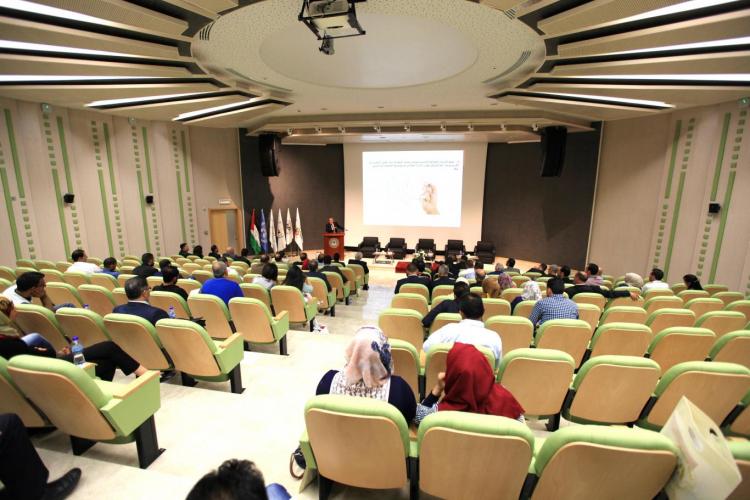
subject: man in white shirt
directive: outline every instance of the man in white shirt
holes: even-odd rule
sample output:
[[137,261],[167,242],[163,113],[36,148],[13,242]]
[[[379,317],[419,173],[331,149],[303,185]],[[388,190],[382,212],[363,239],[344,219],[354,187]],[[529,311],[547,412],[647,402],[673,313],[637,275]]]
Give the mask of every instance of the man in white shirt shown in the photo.
[[493,331],[485,328],[482,319],[484,308],[482,299],[478,294],[470,293],[462,298],[459,305],[462,321],[445,325],[430,335],[423,344],[423,350],[428,353],[430,348],[437,344],[458,342],[491,348],[495,357],[495,363],[497,368],[502,357],[502,345],[500,337]]
[[669,289],[670,287],[668,283],[661,281],[664,277],[664,273],[661,269],[653,268],[649,276],[649,282],[644,285],[642,289],[642,293],[645,294],[648,290],[657,289]]
[[44,274],[37,272],[27,272],[18,276],[15,284],[3,291],[1,295],[12,301],[15,305],[31,303],[33,298],[39,298],[43,305],[50,310],[54,309],[54,305],[46,293],[46,284]]
[[95,264],[87,262],[87,256],[84,250],[78,249],[72,252],[71,256],[73,263],[66,271],[83,273],[89,275],[95,273],[101,272],[101,268]]

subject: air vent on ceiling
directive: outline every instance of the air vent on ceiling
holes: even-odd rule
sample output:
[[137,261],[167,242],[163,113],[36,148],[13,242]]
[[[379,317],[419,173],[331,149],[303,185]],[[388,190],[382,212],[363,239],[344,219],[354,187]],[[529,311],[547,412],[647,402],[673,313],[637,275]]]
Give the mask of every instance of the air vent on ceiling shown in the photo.
[[509,9],[502,12],[510,19],[513,20],[516,18],[517,13],[515,9]]
[[213,22],[208,24],[200,30],[199,35],[199,39],[202,40],[206,41],[210,40],[210,33],[214,23]]
[[484,84],[493,85],[498,83],[525,64],[531,55],[531,50],[525,50],[514,63],[501,73],[493,77],[482,82]]

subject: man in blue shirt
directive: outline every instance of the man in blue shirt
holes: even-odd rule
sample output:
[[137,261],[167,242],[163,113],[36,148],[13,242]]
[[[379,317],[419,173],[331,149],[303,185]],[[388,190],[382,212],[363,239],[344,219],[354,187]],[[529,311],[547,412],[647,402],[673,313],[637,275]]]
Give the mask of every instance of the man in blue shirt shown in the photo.
[[563,296],[565,289],[565,283],[559,278],[552,278],[547,283],[547,298],[541,300],[536,303],[529,317],[530,321],[536,326],[538,326],[549,320],[556,319],[578,319],[579,317],[577,304],[571,300]]
[[101,272],[110,275],[117,279],[120,273],[116,270],[117,264],[116,258],[110,257],[104,259]]
[[212,264],[212,270],[214,278],[206,281],[200,289],[200,293],[214,295],[223,300],[227,305],[232,298],[239,297],[243,297],[243,293],[238,283],[232,280],[228,279],[227,268],[226,262],[217,261]]

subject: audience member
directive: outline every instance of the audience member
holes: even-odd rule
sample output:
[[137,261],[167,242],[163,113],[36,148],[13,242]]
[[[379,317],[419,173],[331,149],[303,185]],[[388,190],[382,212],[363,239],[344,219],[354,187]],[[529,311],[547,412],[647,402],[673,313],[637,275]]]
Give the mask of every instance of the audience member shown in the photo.
[[579,272],[575,274],[574,281],[574,286],[565,289],[570,299],[579,293],[594,293],[602,295],[608,299],[622,297],[626,297],[630,296],[632,300],[637,300],[639,296],[639,292],[631,292],[627,290],[607,290],[601,287],[601,286],[588,284],[587,277],[584,273]]
[[600,269],[598,265],[594,263],[589,263],[586,267],[585,273],[586,277],[586,285],[592,285],[601,286],[603,283],[603,279],[600,273]]
[[193,255],[198,257],[198,258],[202,259],[204,258],[203,249],[201,245],[195,245],[192,252]]
[[417,407],[417,414],[414,422],[418,425],[427,415],[440,411],[458,411],[501,416],[525,422],[523,415],[524,409],[512,394],[495,380],[494,371],[483,354],[473,345],[457,341],[447,355],[446,371],[439,374],[438,381],[426,398]]
[[486,277],[486,272],[483,268],[481,269],[475,269],[475,286],[481,286],[483,282],[483,281]]
[[166,258],[159,260],[158,267],[160,273],[161,273],[165,267],[171,266],[172,264],[171,260],[167,258]]
[[285,488],[276,482],[266,486],[262,474],[257,468],[254,463],[247,460],[230,459],[223,462],[219,468],[204,475],[194,486],[185,500],[287,500],[291,497]]
[[330,255],[324,255],[323,260],[324,266],[319,270],[322,272],[334,272],[340,275],[343,283],[345,284],[348,282],[348,278],[344,275],[339,266],[332,265],[332,260]]
[[112,276],[116,279],[120,274],[117,270],[117,260],[113,257],[108,257],[103,260],[102,268],[99,272]]
[[683,281],[687,288],[687,290],[703,290],[703,288],[698,277],[692,274],[687,274],[683,276]]
[[214,278],[208,280],[201,285],[200,293],[214,295],[223,300],[227,305],[232,298],[244,296],[241,288],[238,283],[228,278],[227,264],[218,260],[212,263],[212,271]]
[[338,263],[340,263],[340,254],[337,252],[335,252],[332,257],[333,262]]
[[144,253],[141,258],[142,264],[138,266],[133,269],[132,274],[141,277],[145,279],[151,276],[159,275],[159,271],[154,265],[154,255],[151,253]]
[[72,252],[71,257],[73,264],[70,265],[67,270],[69,272],[76,272],[89,275],[101,271],[100,267],[96,264],[87,262],[88,257],[83,249],[77,249]]
[[[282,284],[286,286],[291,286],[296,288],[301,291],[306,303],[315,302],[317,306],[318,299],[313,296],[313,286],[309,283],[305,274],[298,266],[292,266],[289,270]],[[318,323],[317,318],[313,317],[311,321],[314,332],[323,332],[327,333],[326,327]]]
[[309,260],[308,256],[306,252],[301,252],[299,256],[299,260],[292,263],[292,265],[296,266],[300,266],[302,270],[308,270]]
[[235,260],[237,256],[234,248],[230,246],[226,248],[225,253],[221,256],[225,259],[230,259]]
[[446,264],[443,264],[438,267],[436,276],[430,283],[430,288],[431,290],[438,286],[445,285],[455,285],[455,279],[451,278],[449,268]]
[[549,320],[556,319],[578,319],[578,309],[577,304],[568,298],[562,296],[565,291],[565,284],[560,278],[552,278],[547,283],[547,298],[537,301],[529,317],[530,321],[536,326],[541,325]]
[[239,256],[235,256],[234,260],[237,261],[242,262],[248,265],[248,267],[251,263],[251,262],[248,258],[250,252],[248,248],[242,248]]
[[48,483],[49,472],[35,449],[21,420],[15,413],[0,414],[0,480],[5,487],[0,492],[0,498],[38,500],[61,500],[68,497],[76,487],[81,476],[81,469],[73,468],[54,481]]
[[261,276],[257,276],[253,279],[252,283],[260,285],[269,290],[274,287],[277,283],[278,277],[278,269],[275,263],[270,262],[265,264],[262,269]]
[[260,261],[252,263],[250,269],[250,273],[255,274],[261,274],[263,268],[265,264],[269,263],[270,259],[269,254],[264,254],[260,256]]
[[[363,269],[365,276],[369,275],[369,270],[367,262],[363,260],[363,252],[355,252],[355,259],[349,259],[348,264],[353,264],[360,265]],[[363,290],[369,290],[369,286],[366,282],[363,286]]]
[[511,272],[520,273],[519,269],[515,267],[516,260],[513,257],[506,259],[505,272]]
[[218,245],[212,244],[210,248],[210,252],[209,252],[208,256],[212,257],[217,260],[221,260],[221,256],[219,253]]
[[459,264],[453,255],[447,255],[444,263],[448,266],[451,277],[458,277],[460,270]]
[[502,274],[498,276],[498,281],[501,289],[504,290],[515,287],[515,285],[510,275],[506,273]]
[[426,266],[425,262],[422,258],[418,257],[414,257],[411,262],[416,265],[419,272],[421,273],[426,271]]
[[557,275],[566,284],[572,283],[572,280],[570,278],[571,270],[570,266],[566,265],[563,265],[560,269]]
[[153,288],[154,291],[159,291],[175,293],[180,296],[185,300],[188,300],[188,295],[187,291],[177,285],[177,281],[179,278],[179,271],[177,267],[169,265],[162,269],[163,284]]
[[372,326],[365,326],[358,329],[345,351],[346,365],[342,371],[330,370],[323,376],[318,385],[316,394],[336,394],[372,398],[390,403],[400,411],[407,422],[413,421],[416,411],[416,402],[412,388],[400,377],[393,374],[393,364],[390,347],[388,340],[379,328]]
[[481,284],[484,296],[487,298],[499,298],[502,292],[501,287],[499,283],[499,279],[495,277],[490,277],[483,280]]
[[648,290],[657,289],[670,289],[669,284],[663,281],[664,273],[661,269],[653,268],[649,275],[649,282],[645,284],[642,288],[642,293],[646,293]]
[[324,281],[329,292],[332,290],[332,287],[326,276],[323,272],[318,272],[319,261],[315,259],[311,259],[308,264],[308,268],[309,270],[307,274],[309,278],[310,277],[318,278]]
[[430,284],[430,280],[424,276],[420,275],[418,268],[414,263],[408,263],[406,270],[406,277],[401,279],[397,281],[394,293],[399,293],[401,286],[408,283],[420,284],[425,285],[429,290]]
[[137,276],[127,280],[125,284],[125,292],[128,299],[128,303],[117,306],[113,309],[113,313],[129,314],[141,317],[155,325],[159,320],[168,318],[167,312],[149,304],[150,288],[145,278]]
[[190,255],[189,248],[188,244],[184,242],[180,244],[180,248],[178,254],[184,258],[186,258]]
[[495,270],[489,273],[489,275],[499,275],[505,273],[505,269],[503,265],[503,264],[499,262],[495,264]]
[[550,277],[557,277],[559,274],[560,266],[559,266],[555,264],[551,264],[547,269],[545,276]]
[[46,293],[46,282],[44,274],[35,271],[24,273],[17,277],[15,283],[3,291],[1,295],[9,299],[15,304],[31,304],[33,298],[38,298],[44,307],[53,311],[55,307],[52,301]]
[[274,259],[277,264],[286,262],[285,256],[285,252],[283,250],[278,252],[274,255]]
[[636,273],[629,272],[625,274],[623,280],[626,286],[639,288],[640,290],[644,285],[644,281],[642,277]]
[[461,298],[469,293],[470,289],[468,283],[464,280],[454,283],[453,288],[453,294],[454,298],[450,300],[447,299],[442,301],[431,309],[422,321],[424,327],[429,328],[439,313],[458,313],[460,310],[460,302]]
[[478,270],[482,269],[483,271],[484,267],[483,263],[477,260],[470,265],[467,269],[459,272],[459,276],[468,279],[476,279],[476,274]]
[[459,310],[462,320],[457,323],[449,323],[433,333],[424,341],[423,348],[424,352],[428,353],[431,347],[437,344],[459,342],[469,344],[480,345],[490,348],[493,353],[498,367],[502,356],[502,344],[500,338],[496,332],[485,328],[482,319],[484,312],[482,298],[477,294],[469,293],[459,299]]
[[541,289],[536,281],[531,280],[524,282],[523,286],[523,290],[522,294],[515,298],[511,303],[511,313],[513,312],[517,304],[523,301],[530,300],[537,301],[542,299]]
[[546,275],[547,266],[545,263],[541,263],[537,266],[534,266],[526,272],[531,272],[538,273],[542,276]]

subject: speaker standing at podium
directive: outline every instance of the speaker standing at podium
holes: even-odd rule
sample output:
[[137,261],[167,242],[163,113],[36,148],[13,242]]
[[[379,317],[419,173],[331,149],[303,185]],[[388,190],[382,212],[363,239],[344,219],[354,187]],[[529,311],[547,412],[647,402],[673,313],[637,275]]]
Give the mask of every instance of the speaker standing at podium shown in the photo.
[[344,231],[344,227],[339,225],[332,217],[329,217],[325,228],[325,232],[330,233],[335,233]]

